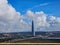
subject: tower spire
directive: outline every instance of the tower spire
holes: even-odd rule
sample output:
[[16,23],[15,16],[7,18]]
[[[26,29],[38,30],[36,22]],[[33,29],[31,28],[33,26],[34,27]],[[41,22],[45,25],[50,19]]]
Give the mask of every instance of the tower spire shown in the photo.
[[34,24],[33,19],[32,22],[32,36],[35,36]]

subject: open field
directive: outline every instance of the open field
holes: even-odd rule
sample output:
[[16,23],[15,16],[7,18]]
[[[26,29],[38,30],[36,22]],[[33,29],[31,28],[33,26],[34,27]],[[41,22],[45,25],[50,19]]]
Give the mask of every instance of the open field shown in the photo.
[[60,43],[60,40],[56,40],[54,39],[50,40],[44,39],[26,39],[28,40],[23,40],[19,41],[21,40],[15,41],[13,42],[17,43]]
[[11,43],[60,43],[60,39],[47,39],[35,38],[29,38],[31,39],[27,38],[29,39],[16,39],[4,41],[4,42],[8,43],[6,42]]

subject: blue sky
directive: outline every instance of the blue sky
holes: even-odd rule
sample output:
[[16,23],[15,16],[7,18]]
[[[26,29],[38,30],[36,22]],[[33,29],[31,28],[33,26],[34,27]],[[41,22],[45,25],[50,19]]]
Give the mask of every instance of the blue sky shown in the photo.
[[[21,12],[21,14],[27,13],[25,12],[28,10],[32,10],[34,12],[39,11],[43,11],[47,14],[52,15],[58,17],[60,17],[60,0],[8,0],[8,2],[17,10],[15,11]],[[38,6],[41,5],[43,6]]]
[[34,27],[36,31],[60,31],[60,0],[0,0],[0,32],[14,32],[27,31],[31,31],[31,20],[35,21],[34,22]]

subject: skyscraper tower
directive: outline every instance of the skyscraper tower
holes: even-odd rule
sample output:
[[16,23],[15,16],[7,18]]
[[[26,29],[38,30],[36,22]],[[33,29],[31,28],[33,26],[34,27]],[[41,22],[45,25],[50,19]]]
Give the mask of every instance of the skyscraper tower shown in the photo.
[[34,24],[33,19],[32,22],[32,36],[35,36]]

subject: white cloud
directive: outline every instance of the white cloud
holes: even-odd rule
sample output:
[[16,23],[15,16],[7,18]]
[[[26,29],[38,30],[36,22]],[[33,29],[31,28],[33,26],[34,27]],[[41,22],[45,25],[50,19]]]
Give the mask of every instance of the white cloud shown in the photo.
[[46,27],[50,26],[49,25],[46,20],[46,14],[42,11],[40,12],[35,12],[36,18],[35,20],[38,20],[36,21],[38,26]]
[[[31,31],[31,20],[34,20],[34,26],[36,31],[37,29],[40,30],[44,31],[45,30],[50,30],[48,31],[53,30],[59,30],[60,28],[59,29],[60,25],[60,18],[53,16],[49,16],[49,18],[48,18],[47,17],[47,13],[46,15],[43,11],[37,12],[33,12],[30,10],[27,11],[25,15],[24,13],[25,16],[22,16],[19,11],[18,13],[13,6],[7,3],[9,2],[6,0],[0,0],[0,32],[13,32],[26,31]],[[47,19],[49,19],[51,22],[47,21]],[[44,5],[44,4],[40,4],[43,5]],[[45,4],[45,5],[46,5],[47,4]]]
[[46,6],[50,4],[48,3],[43,3],[38,6]]
[[[19,12],[16,12],[15,8],[12,7],[12,5],[8,4],[8,1],[7,0],[0,0],[0,32],[19,32],[20,31],[28,30],[29,27],[28,27],[29,26],[20,21],[22,20],[22,17],[21,14]],[[28,27],[28,28],[27,27]]]
[[47,23],[46,19],[46,15],[43,11],[39,12],[33,12],[29,10],[28,10],[26,14],[25,19],[27,16],[27,19],[34,20],[34,22],[35,28],[42,27],[49,27],[49,25],[51,24]]
[[52,16],[49,16],[50,20],[52,21],[56,20],[56,17]]
[[60,23],[60,17],[50,16],[49,17],[49,21],[54,22]]
[[60,18],[57,18],[56,21],[60,23]]
[[[60,18],[54,16],[50,16],[46,14],[42,11],[38,12],[33,12],[29,10],[27,12],[29,13],[26,13],[25,19],[27,16],[27,20],[28,19],[34,20],[35,30],[40,29],[38,30],[45,31],[43,30],[48,31],[58,31],[60,28],[59,29],[60,25]],[[49,21],[48,22],[48,20],[49,20]]]

